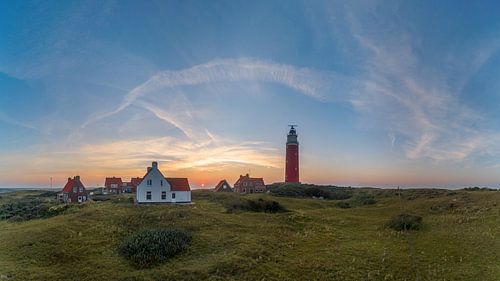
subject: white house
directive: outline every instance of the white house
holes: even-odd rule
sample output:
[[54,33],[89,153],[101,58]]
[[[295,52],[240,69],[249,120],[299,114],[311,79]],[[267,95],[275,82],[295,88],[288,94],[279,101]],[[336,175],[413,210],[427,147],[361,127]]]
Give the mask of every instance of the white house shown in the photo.
[[191,192],[188,180],[187,178],[165,178],[158,168],[158,162],[152,162],[152,167],[147,167],[147,172],[140,184],[137,187],[136,202],[141,203],[191,203]]

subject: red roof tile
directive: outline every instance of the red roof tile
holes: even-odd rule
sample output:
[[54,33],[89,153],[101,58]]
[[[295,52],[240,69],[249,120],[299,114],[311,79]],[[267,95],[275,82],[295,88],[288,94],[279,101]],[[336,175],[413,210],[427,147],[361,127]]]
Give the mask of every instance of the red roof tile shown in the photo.
[[81,181],[79,176],[75,176],[73,179],[69,178],[68,177],[68,181],[66,184],[63,188],[62,192],[64,193],[68,193],[72,191],[73,187],[81,188],[79,187],[85,188]]
[[124,184],[123,183],[121,179],[122,178],[111,177],[107,177],[105,180],[105,187],[110,188],[112,184],[117,184],[118,187],[120,187]]
[[263,179],[264,178],[252,178],[247,174],[245,176],[241,175],[240,176],[240,177],[234,185],[235,187],[237,186],[241,186],[243,182],[247,182],[250,186],[265,186]]
[[142,182],[142,178],[138,177],[134,178],[131,178],[131,182],[130,180],[131,185],[136,187]]
[[190,188],[189,183],[187,178],[165,178],[169,183],[171,186],[171,191],[190,191]]

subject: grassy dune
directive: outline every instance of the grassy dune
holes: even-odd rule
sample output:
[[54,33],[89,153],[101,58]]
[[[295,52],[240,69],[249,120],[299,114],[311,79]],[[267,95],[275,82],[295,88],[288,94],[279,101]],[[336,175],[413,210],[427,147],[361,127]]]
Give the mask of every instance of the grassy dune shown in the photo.
[[[90,202],[72,208],[57,216],[21,222],[0,221],[0,280],[417,280],[500,280],[500,192],[482,191],[407,190],[400,200],[394,190],[366,190],[376,196],[377,204],[346,209],[336,207],[337,200],[294,199],[267,195],[251,195],[244,198],[263,198],[277,201],[290,211],[276,214],[247,212],[227,213],[224,204],[236,198],[238,194],[218,194],[202,191],[193,191],[193,205],[144,205],[136,206],[123,202]],[[191,247],[165,263],[149,269],[135,269],[117,253],[117,248],[124,238],[140,229],[172,227],[188,230],[193,234]],[[406,233],[393,231],[384,227],[387,220],[403,211],[423,216],[424,228],[418,231]],[[33,192],[2,193],[0,204],[21,198]]]

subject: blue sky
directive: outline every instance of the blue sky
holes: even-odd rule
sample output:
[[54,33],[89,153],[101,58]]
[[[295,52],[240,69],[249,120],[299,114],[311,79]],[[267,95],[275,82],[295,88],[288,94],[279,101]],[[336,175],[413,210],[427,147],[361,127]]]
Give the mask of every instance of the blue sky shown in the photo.
[[88,186],[103,184],[105,176],[141,176],[150,161],[159,160],[162,171],[171,176],[188,176],[193,187],[210,186],[224,178],[232,182],[241,174],[249,172],[270,182],[283,181],[285,137],[288,123],[297,123],[301,150],[301,181],[342,185],[458,187],[474,185],[497,186],[500,181],[500,98],[499,89],[500,5],[495,1],[131,1],[1,1],[0,9],[0,186],[46,186],[51,176],[60,185],[69,176],[79,174]]

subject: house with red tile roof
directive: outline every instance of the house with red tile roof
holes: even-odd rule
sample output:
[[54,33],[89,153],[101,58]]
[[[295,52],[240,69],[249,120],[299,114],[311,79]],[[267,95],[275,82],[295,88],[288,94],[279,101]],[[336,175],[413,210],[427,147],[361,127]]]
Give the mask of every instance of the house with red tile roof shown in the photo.
[[142,180],[142,178],[138,177],[134,177],[136,178],[131,178],[130,182],[123,182],[123,192],[130,193],[136,193],[137,186],[139,185]]
[[70,177],[60,193],[58,193],[57,197],[60,202],[69,203],[80,203],[84,202],[88,200],[88,196],[85,188],[83,184],[80,179],[80,176],[76,176],[71,179]]
[[266,187],[264,183],[263,178],[254,178],[249,176],[249,174],[244,175],[246,176],[241,175],[234,185],[234,192],[243,193],[259,193],[264,192],[266,191]]
[[113,177],[108,177],[105,179],[104,190],[103,188],[103,193],[107,194],[114,193],[118,194],[123,192],[124,183],[123,183],[121,178]]
[[221,180],[216,186],[213,191],[216,192],[233,192],[233,190],[227,181],[224,179],[225,180]]
[[158,162],[152,162],[152,166],[147,168],[147,172],[140,183],[137,187],[136,198],[136,203],[191,203],[191,189],[187,178],[166,178],[158,168]]

